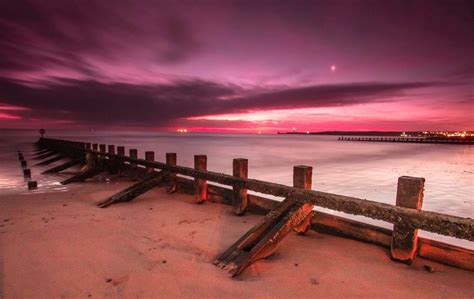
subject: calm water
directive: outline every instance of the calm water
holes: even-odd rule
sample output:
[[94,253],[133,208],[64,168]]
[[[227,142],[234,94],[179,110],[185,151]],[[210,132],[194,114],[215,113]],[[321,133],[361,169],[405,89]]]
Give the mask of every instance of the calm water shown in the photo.
[[[426,179],[423,209],[465,217],[474,218],[474,146],[384,143],[346,142],[337,141],[337,136],[280,135],[193,134],[134,132],[58,131],[46,133],[48,137],[61,138],[98,143],[121,145],[139,150],[139,157],[143,157],[144,151],[155,150],[155,158],[163,161],[166,152],[177,152],[179,165],[193,167],[193,154],[206,154],[208,158],[208,170],[231,174],[232,168],[232,158],[249,158],[249,177],[288,185],[292,185],[292,166],[297,165],[313,165],[313,189],[317,190],[362,198],[391,204],[395,204],[397,178],[404,175],[422,177]],[[0,130],[0,159],[7,162],[0,164],[0,198],[14,192],[26,192],[21,170],[16,159],[16,149],[21,149],[28,155],[31,150],[31,143],[37,139],[37,131],[22,131]],[[36,192],[63,191],[68,189],[58,183],[63,176],[39,176],[39,172],[46,168],[33,168],[33,178],[39,181],[40,187]],[[431,237],[473,248],[473,243],[422,233]],[[361,217],[349,217],[389,228],[390,224]]]

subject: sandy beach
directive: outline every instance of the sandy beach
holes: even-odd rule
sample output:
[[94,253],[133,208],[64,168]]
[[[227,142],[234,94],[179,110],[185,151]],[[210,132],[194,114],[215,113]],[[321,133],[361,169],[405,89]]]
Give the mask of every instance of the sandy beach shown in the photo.
[[[420,259],[411,267],[390,261],[388,250],[373,245],[311,231],[304,237],[293,234],[286,238],[275,255],[253,265],[233,280],[223,271],[212,265],[213,258],[228,247],[261,218],[257,215],[233,216],[229,206],[208,202],[202,205],[195,204],[191,196],[178,193],[168,195],[163,188],[157,188],[139,197],[130,203],[118,204],[106,209],[96,208],[95,203],[131,184],[125,180],[105,183],[100,177],[89,182],[73,185],[65,192],[7,195],[0,199],[0,298],[111,297],[153,297],[176,298],[233,297],[278,297],[282,298],[301,297],[361,297],[472,298],[474,294],[474,273]],[[425,264],[433,268],[434,272],[426,271]]]

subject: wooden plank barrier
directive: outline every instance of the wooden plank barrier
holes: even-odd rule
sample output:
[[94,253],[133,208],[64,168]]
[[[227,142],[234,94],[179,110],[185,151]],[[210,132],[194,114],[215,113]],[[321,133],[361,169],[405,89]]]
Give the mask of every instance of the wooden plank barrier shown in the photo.
[[[67,149],[76,149],[84,154],[97,158],[101,156],[107,157],[104,170],[112,160],[122,163],[126,176],[146,178],[147,174],[143,168],[137,168],[137,165],[162,170],[163,181],[170,185],[175,184],[178,190],[195,196],[196,202],[213,201],[232,205],[234,213],[236,202],[246,202],[246,211],[267,213],[259,224],[249,231],[251,241],[239,240],[225,252],[216,259],[216,263],[227,270],[232,275],[236,275],[253,262],[272,253],[285,235],[293,230],[304,232],[309,228],[322,232],[334,234],[380,245],[391,249],[392,258],[409,264],[416,255],[436,261],[474,271],[474,251],[417,236],[417,229],[468,240],[474,241],[474,219],[459,217],[421,210],[424,180],[419,178],[400,177],[398,186],[396,206],[373,201],[306,189],[309,184],[307,179],[296,180],[302,176],[308,177],[308,169],[295,167],[293,187],[248,178],[242,171],[235,171],[230,175],[207,171],[207,157],[202,155],[195,156],[195,168],[182,167],[170,162],[167,155],[166,163],[139,159],[130,151],[130,157],[93,150],[87,150],[84,144],[76,144],[69,141],[41,138],[37,148],[63,152]],[[312,210],[313,206],[318,206],[350,214],[365,216],[395,224],[394,231]],[[249,193],[245,198],[241,190],[248,190],[285,198],[283,203]],[[207,180],[232,187],[232,190],[207,183]],[[193,177],[195,181],[182,177],[176,177],[176,174]],[[286,233],[277,238],[278,231]],[[305,205],[311,209],[303,209]],[[269,244],[270,239],[275,245]]]

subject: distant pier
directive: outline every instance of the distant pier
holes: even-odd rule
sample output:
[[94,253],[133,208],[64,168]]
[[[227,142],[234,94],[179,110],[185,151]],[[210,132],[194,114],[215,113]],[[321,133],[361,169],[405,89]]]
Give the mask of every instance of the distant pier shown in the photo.
[[388,142],[411,143],[417,143],[440,144],[447,144],[468,145],[474,145],[474,139],[468,138],[464,139],[458,138],[431,138],[409,137],[342,137],[344,136],[338,138],[339,141],[354,141],[377,142]]

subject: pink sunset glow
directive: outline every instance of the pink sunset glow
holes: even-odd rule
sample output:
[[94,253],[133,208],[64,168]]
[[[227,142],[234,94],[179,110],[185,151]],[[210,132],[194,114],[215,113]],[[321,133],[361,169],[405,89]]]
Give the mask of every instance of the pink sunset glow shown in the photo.
[[93,1],[81,6],[60,1],[0,3],[0,126],[15,128],[39,127],[118,128],[176,131],[178,127],[193,131],[248,132],[266,132],[289,131],[294,127],[301,131],[352,130],[472,130],[473,98],[474,52],[472,24],[468,1],[458,1],[446,8],[447,4],[415,2],[411,5],[397,1],[369,2],[324,1],[308,2],[210,2],[200,5],[186,3],[121,1],[112,7],[100,1]]

